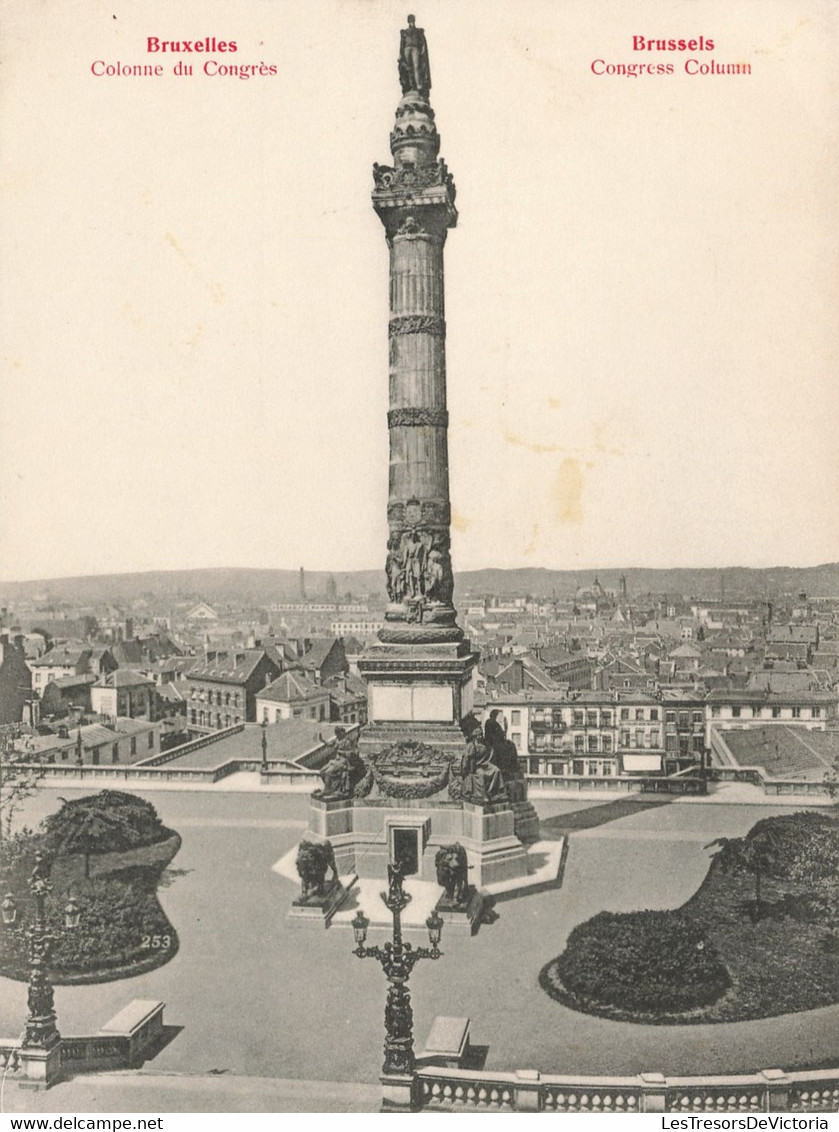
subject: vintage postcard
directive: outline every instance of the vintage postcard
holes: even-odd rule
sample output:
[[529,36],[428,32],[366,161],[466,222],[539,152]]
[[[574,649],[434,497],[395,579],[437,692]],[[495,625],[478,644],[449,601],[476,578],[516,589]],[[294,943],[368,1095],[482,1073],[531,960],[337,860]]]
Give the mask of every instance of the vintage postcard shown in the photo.
[[0,401],[0,899],[0,1109],[8,1113],[271,1113],[417,1111],[708,1115],[807,1113],[820,1129],[839,1108],[839,831],[839,517],[838,513],[836,0],[431,0],[412,11],[389,0],[0,1],[2,369]]

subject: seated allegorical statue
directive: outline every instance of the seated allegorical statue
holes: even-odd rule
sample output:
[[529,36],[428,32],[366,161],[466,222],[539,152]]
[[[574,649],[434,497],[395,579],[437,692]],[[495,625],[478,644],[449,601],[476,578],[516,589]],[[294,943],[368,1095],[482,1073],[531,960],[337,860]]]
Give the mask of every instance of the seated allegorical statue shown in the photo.
[[484,727],[484,738],[491,751],[492,760],[499,769],[505,782],[521,777],[522,773],[517,749],[514,743],[508,739],[506,729],[499,720],[500,709],[492,709]]
[[327,799],[347,798],[353,795],[356,785],[364,779],[367,774],[367,768],[359,752],[357,735],[347,736],[345,729],[336,726],[333,755],[319,772],[323,782],[323,787],[319,796]]
[[478,803],[503,800],[507,797],[504,783],[500,770],[492,761],[490,748],[486,743],[480,726],[476,725],[470,734],[467,744],[467,748],[461,762],[462,796],[464,800]]

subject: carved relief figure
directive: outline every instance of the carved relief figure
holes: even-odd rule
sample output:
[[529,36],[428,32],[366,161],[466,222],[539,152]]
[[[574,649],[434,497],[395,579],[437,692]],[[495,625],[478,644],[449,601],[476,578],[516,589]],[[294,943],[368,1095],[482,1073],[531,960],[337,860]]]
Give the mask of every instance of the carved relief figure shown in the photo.
[[403,94],[416,90],[422,97],[427,99],[431,88],[430,71],[427,46],[424,29],[415,27],[415,15],[408,15],[408,28],[401,30],[400,53],[398,65],[400,83]]
[[392,603],[399,604],[405,602],[413,607],[405,618],[422,621],[422,610],[427,603],[451,605],[453,594],[453,577],[447,537],[441,533],[422,532],[414,528],[391,537],[386,564],[387,593]]

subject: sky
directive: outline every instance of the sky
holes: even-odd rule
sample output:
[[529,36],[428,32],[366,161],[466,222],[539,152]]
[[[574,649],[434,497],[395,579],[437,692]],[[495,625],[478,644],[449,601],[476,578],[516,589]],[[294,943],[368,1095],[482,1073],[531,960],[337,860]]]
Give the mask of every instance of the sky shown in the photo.
[[[441,152],[455,178],[460,219],[446,246],[447,359],[454,568],[813,565],[839,558],[839,384],[836,380],[837,241],[837,5],[831,0],[458,0],[426,0],[414,11],[427,36]],[[388,0],[134,0],[63,0],[61,5],[3,0],[0,259],[2,358],[0,401],[0,578],[12,580],[153,569],[244,566],[343,571],[381,566],[387,537],[387,249],[370,200],[372,162],[390,163],[388,137],[400,93],[395,61],[408,7]],[[236,53],[149,54],[146,38],[233,40]],[[635,51],[636,37],[714,39],[714,51]],[[95,63],[163,64],[162,77],[95,76]],[[207,58],[226,64],[269,64],[277,73],[246,78],[200,72]],[[686,61],[750,64],[749,75],[686,75]],[[607,64],[672,64],[673,74],[594,75]],[[192,77],[170,73],[179,59],[193,63]]]

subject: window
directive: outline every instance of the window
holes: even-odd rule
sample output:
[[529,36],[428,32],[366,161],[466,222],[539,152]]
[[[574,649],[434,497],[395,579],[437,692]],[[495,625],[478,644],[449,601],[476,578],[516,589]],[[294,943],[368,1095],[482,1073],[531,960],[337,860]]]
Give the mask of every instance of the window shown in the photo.
[[801,707],[792,707],[792,717],[797,719],[801,717]]
[[310,710],[309,715],[310,713],[310,718],[313,720],[317,719],[317,711],[315,707],[311,707]]
[[118,743],[114,743],[112,747],[112,763],[119,763],[119,748]]
[[513,732],[511,736],[511,740],[518,750],[521,746],[521,732]]
[[620,717],[621,721],[629,720],[629,710],[626,708],[622,708],[620,711]]
[[586,713],[586,725],[589,727],[597,727],[597,715],[596,711],[590,711]]
[[741,715],[741,707],[737,705],[732,707],[732,716],[735,718],[739,718]]
[[588,752],[597,752],[599,748],[598,739],[597,734],[589,734],[588,739]]
[[194,708],[190,710],[190,722],[194,725],[197,721],[197,714]]
[[651,721],[658,721],[659,717],[659,712],[657,708],[651,708],[650,711],[649,717]]
[[148,748],[153,750],[154,744],[154,732],[149,730],[148,737]]
[[574,737],[574,747],[575,751],[580,751],[584,750],[584,736],[581,734],[576,734]]
[[580,710],[573,710],[573,726],[584,726],[584,712]]
[[137,744],[136,737],[132,737],[130,741],[130,752],[132,756],[136,755],[137,751]]
[[644,748],[644,731],[640,729],[635,729],[635,742],[634,744],[636,748]]
[[627,730],[621,730],[621,744],[624,748],[628,748],[630,744],[630,732]]
[[694,725],[701,725],[703,722],[703,715],[702,711],[694,711],[692,714],[692,721]]
[[720,708],[717,706],[712,706],[711,710],[711,714],[713,718],[718,718],[720,715]]
[[564,766],[560,763],[554,762],[550,764],[551,768],[551,774],[557,776],[561,776],[564,772]]
[[752,716],[755,718],[759,718],[761,715],[761,707],[755,704],[752,708]]
[[781,714],[781,708],[778,706],[772,706],[772,718],[780,718]]
[[676,721],[676,715],[675,711],[667,711],[665,718],[667,724],[671,725],[675,725]]
[[678,748],[678,739],[677,735],[671,733],[666,735],[666,750],[669,752],[675,752]]
[[658,730],[651,730],[649,733],[649,745],[652,747],[658,747],[660,742]]
[[818,706],[813,706],[811,710],[811,718],[819,718],[821,715],[821,708]]
[[610,734],[604,734],[602,737],[602,749],[604,753],[611,753],[613,748],[612,737]]
[[[528,761],[528,774],[539,774],[539,759],[532,757]],[[556,766],[557,764],[553,764]]]
[[612,715],[611,711],[603,711],[601,714],[601,725],[604,727],[610,727],[612,724]]
[[573,774],[576,775],[582,776],[584,772],[583,769],[584,765],[582,760],[573,760]]
[[679,728],[686,729],[689,725],[689,716],[687,711],[679,711]]
[[645,717],[643,709],[640,708],[635,710],[635,721],[643,721]]
[[521,711],[517,709],[511,711],[511,726],[520,726],[521,722]]

